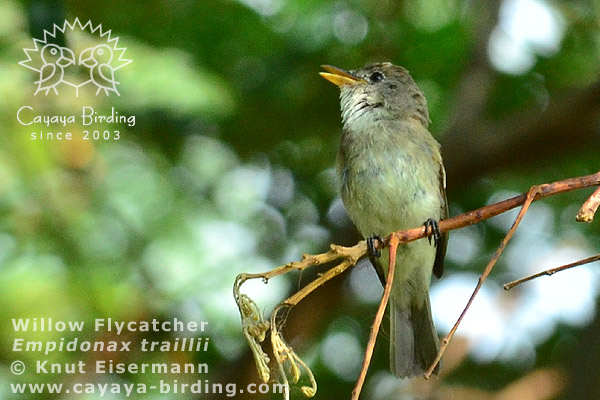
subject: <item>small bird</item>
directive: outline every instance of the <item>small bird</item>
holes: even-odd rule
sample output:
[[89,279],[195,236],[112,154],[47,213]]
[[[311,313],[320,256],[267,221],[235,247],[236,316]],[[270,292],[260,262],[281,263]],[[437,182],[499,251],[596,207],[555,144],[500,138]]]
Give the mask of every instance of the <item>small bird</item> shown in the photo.
[[[348,71],[324,64],[321,76],[339,86],[343,127],[337,162],[337,169],[340,181],[342,200],[349,215],[363,236],[367,237],[370,257],[383,283],[387,274],[389,259],[387,255],[381,255],[374,244],[382,236],[398,230],[413,228],[424,224],[429,235],[434,236],[435,241],[417,240],[398,247],[395,274],[390,296],[390,369],[398,378],[412,377],[423,374],[432,364],[439,349],[439,340],[432,320],[429,291],[432,272],[438,278],[442,277],[448,234],[441,235],[437,222],[448,215],[445,187],[445,174],[439,144],[428,131],[429,115],[425,97],[406,69],[387,62],[368,65],[356,70]],[[439,373],[439,363],[433,373]]]
[[114,68],[111,64],[113,57],[112,49],[108,45],[103,44],[88,48],[81,52],[79,59],[79,64],[90,68],[90,80],[85,83],[92,81],[98,88],[96,96],[102,89],[108,97],[109,91],[113,91],[119,95],[116,85],[120,82],[116,82],[114,76]]
[[50,43],[45,45],[41,50],[41,59],[43,64],[39,71],[41,77],[34,83],[38,83],[38,87],[34,95],[41,91],[45,91],[45,95],[47,95],[51,89],[56,94],[58,95],[57,86],[64,82],[64,69],[70,65],[75,63],[75,55],[70,49]]

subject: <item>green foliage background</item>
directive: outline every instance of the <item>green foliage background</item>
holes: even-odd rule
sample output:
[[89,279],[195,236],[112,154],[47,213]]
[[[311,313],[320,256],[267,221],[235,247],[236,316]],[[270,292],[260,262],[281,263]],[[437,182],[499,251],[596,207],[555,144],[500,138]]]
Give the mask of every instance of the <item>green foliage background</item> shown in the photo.
[[[86,382],[157,382],[159,378],[245,384],[259,381],[244,339],[230,289],[237,273],[263,271],[299,258],[302,253],[324,252],[330,242],[351,245],[360,238],[336,202],[334,163],[341,126],[337,90],[318,76],[321,63],[351,68],[386,59],[409,69],[428,98],[434,135],[441,141],[448,174],[448,190],[452,216],[529,189],[529,185],[597,172],[600,135],[600,53],[600,5],[594,0],[542,3],[559,15],[565,34],[554,52],[527,45],[532,67],[516,73],[500,72],[488,60],[488,43],[499,21],[501,1],[478,2],[453,0],[383,1],[246,0],[240,1],[99,1],[4,0],[0,12],[0,329],[0,399],[19,398],[10,393],[9,382],[72,382],[68,374],[41,376],[29,371],[16,379],[8,367],[17,358],[32,366],[40,355],[12,353],[12,318],[41,317],[92,322],[96,317],[121,320],[182,319],[209,321],[210,350],[206,353],[51,354],[52,363],[112,358],[120,362],[207,362],[210,376],[79,376]],[[365,389],[364,399],[403,398],[600,398],[600,319],[592,303],[583,324],[556,323],[536,345],[533,356],[482,359],[468,356],[474,339],[456,341],[457,355],[448,355],[447,373],[427,388],[395,380],[387,372],[387,337],[383,331]],[[309,297],[289,315],[285,336],[312,368],[319,384],[318,399],[349,398],[364,345],[376,303],[353,292],[349,277],[341,276]],[[18,64],[34,38],[43,37],[43,30],[75,18],[111,29],[133,62],[117,72],[121,96],[96,96],[89,90],[77,97],[34,94],[36,75]],[[590,254],[598,252],[599,224],[576,225],[574,213],[592,191],[580,191],[549,199],[525,225],[530,242],[515,237],[513,257],[504,257],[491,278],[499,284],[526,274],[514,272],[532,259],[551,260],[553,254],[566,247]],[[84,105],[108,115],[113,107],[122,115],[136,115],[135,127],[121,126],[121,140],[85,141],[77,127],[72,141],[31,141],[31,131],[60,131],[63,126],[21,125],[16,118],[17,110],[25,104],[44,115],[79,115]],[[471,286],[506,231],[505,223],[487,222],[451,236],[450,246],[458,254],[476,242],[477,252],[460,263],[449,258],[445,276],[471,276]],[[249,294],[267,311],[325,269],[249,285]],[[507,293],[486,312],[499,315],[512,308],[527,307],[526,292]],[[148,394],[139,398],[220,398],[224,395]],[[597,266],[590,266],[590,302],[598,304]],[[27,332],[27,340],[56,340],[65,335],[57,332]],[[115,340],[90,330],[81,340]],[[282,396],[243,394],[235,398],[278,398]],[[157,341],[174,339],[162,332],[149,337]],[[462,308],[463,299],[443,299]],[[499,285],[489,282],[490,291],[499,293]],[[362,272],[376,279],[365,264]],[[296,388],[291,398],[302,397]],[[46,395],[39,398],[70,398]]]

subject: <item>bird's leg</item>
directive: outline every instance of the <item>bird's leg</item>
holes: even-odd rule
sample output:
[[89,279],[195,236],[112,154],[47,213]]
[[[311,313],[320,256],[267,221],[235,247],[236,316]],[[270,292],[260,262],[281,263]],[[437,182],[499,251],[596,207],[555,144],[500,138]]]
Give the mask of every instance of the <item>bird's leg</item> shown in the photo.
[[370,261],[376,271],[380,281],[384,288],[386,283],[385,273],[381,265],[378,260],[381,255],[381,249],[385,244],[383,240],[379,235],[375,234],[366,238],[367,248],[367,254]]
[[428,238],[430,245],[433,237],[433,244],[437,247],[439,239],[442,237],[442,234],[439,227],[439,223],[436,219],[428,218],[424,224],[425,228],[425,232]]
[[380,248],[382,248],[384,244],[383,240],[380,235],[375,234],[366,238],[367,248],[367,252],[369,259],[374,266],[378,265],[377,264],[377,260],[381,255]]

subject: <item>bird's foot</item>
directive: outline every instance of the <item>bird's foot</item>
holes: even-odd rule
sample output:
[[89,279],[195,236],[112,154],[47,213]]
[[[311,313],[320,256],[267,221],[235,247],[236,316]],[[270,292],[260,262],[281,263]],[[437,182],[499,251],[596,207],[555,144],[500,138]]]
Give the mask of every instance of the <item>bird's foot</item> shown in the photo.
[[384,247],[384,242],[381,236],[375,234],[366,238],[367,248],[367,252],[369,259],[374,266],[378,258],[381,257],[381,251],[380,249]]
[[428,238],[430,245],[433,237],[433,244],[437,247],[439,240],[442,236],[439,226],[439,222],[435,219],[429,218],[424,223],[425,228],[425,232]]

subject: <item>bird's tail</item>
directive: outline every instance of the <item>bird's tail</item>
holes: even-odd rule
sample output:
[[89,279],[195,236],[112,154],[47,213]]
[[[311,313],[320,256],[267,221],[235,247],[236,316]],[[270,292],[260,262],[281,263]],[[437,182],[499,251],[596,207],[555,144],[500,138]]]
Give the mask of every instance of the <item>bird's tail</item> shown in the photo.
[[[428,292],[424,301],[420,306],[413,305],[409,307],[401,306],[396,296],[390,296],[390,370],[399,378],[412,377],[422,375],[426,372],[435,359],[439,349],[439,340],[433,323]],[[439,373],[440,365],[439,363],[434,370],[435,375]]]

